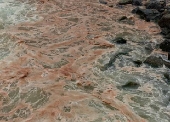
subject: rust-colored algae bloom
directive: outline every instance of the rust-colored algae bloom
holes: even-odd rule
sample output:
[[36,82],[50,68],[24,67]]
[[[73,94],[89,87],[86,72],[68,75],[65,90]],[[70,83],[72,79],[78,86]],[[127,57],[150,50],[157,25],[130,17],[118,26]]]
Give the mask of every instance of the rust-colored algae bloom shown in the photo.
[[[170,93],[169,87],[164,81],[163,73],[169,70],[164,67],[157,69],[150,67],[146,64],[143,64],[144,60],[151,54],[156,54],[163,55],[160,51],[155,49],[156,45],[162,41],[162,37],[158,34],[160,30],[156,23],[143,21],[130,12],[135,6],[127,5],[122,8],[116,4],[119,2],[115,0],[107,0],[107,4],[103,4],[97,0],[6,0],[7,7],[14,6],[18,6],[17,11],[10,14],[6,19],[10,16],[17,16],[5,23],[5,19],[0,22],[0,122],[169,122],[170,112],[168,108],[169,100],[162,101],[166,99],[163,95],[163,87],[166,93]],[[113,40],[120,37],[124,39],[126,43],[118,44]],[[122,16],[127,16],[127,21],[119,21]],[[0,5],[5,1],[0,0]],[[150,45],[153,49],[148,48]],[[1,14],[1,8],[0,10],[0,18]]]

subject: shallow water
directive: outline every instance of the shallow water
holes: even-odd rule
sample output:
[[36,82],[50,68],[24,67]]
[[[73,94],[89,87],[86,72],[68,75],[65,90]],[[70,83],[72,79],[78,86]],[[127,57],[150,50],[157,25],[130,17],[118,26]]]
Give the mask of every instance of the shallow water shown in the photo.
[[[64,0],[66,1],[57,0],[53,1],[39,0],[18,1],[14,0],[0,0],[0,16],[1,20],[0,31],[0,102],[0,121],[19,122],[146,122],[169,122],[170,118],[170,88],[168,79],[164,75],[170,72],[166,66],[155,68],[143,63],[148,56],[153,55],[161,56],[166,60],[167,58],[166,53],[162,52],[158,49],[158,45],[163,39],[158,33],[160,32],[159,27],[153,23],[149,23],[139,19],[138,17],[129,13],[134,7],[129,5],[122,8],[118,8],[115,1],[108,3],[113,5],[113,8],[100,4],[98,0],[94,1],[81,0]],[[120,45],[112,41],[115,37],[119,36],[127,39],[127,44]],[[128,16],[130,22],[121,23],[117,20],[123,15]],[[141,61],[141,63],[135,63],[135,61]]]

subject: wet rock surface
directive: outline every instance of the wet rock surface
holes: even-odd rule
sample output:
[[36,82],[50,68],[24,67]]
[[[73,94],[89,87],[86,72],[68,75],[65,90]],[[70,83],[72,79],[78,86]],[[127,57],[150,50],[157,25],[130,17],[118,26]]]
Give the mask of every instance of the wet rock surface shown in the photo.
[[136,8],[132,10],[132,13],[138,14],[139,15],[141,19],[143,19],[147,21],[152,21],[150,20],[154,21],[158,21],[161,17],[161,16],[160,12],[155,9],[148,9]]
[[168,14],[163,15],[161,19],[160,19],[158,23],[160,27],[164,28],[165,27],[169,29],[170,29],[170,22],[169,24],[170,18],[170,13]]
[[143,62],[151,66],[156,68],[164,66],[163,65],[163,59],[160,57],[152,56],[150,56]]
[[132,4],[132,0],[120,0],[118,4],[121,5]]
[[159,11],[164,11],[166,4],[166,0],[150,0],[150,1],[146,3],[146,8],[149,9],[155,9]]
[[121,37],[118,37],[113,40],[112,41],[112,42],[116,42],[118,44],[126,44],[127,42],[127,40]]
[[141,6],[142,4],[142,0],[133,0],[132,3],[133,5],[137,6]]
[[[125,122],[168,122],[170,118],[170,106],[169,95],[170,91],[169,80],[169,62],[167,59],[167,52],[162,52],[159,46],[163,41],[158,25],[152,22],[146,22],[130,12],[135,8],[134,0],[130,4],[118,5],[119,1],[105,0],[68,0],[64,1],[58,0],[30,0],[26,1],[20,0],[16,1],[10,0],[1,0],[0,5],[6,2],[9,8],[13,10],[4,8],[3,13],[2,26],[0,38],[0,101],[0,121],[5,122],[7,121],[12,122],[56,122],[60,121],[67,122],[112,122],[116,121]],[[7,17],[9,13],[15,16],[7,21]],[[117,36],[122,38],[116,41]],[[122,16],[126,17],[119,20]],[[129,21],[134,23],[130,25]],[[156,68],[150,65],[158,66]],[[9,10],[14,12],[7,12]],[[23,6],[17,7],[22,4]]]

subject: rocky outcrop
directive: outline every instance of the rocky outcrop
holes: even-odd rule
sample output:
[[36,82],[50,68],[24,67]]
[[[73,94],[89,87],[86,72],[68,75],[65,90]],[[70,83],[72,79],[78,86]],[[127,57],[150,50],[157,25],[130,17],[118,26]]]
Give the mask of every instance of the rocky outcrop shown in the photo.
[[150,0],[150,1],[146,3],[146,9],[155,9],[159,11],[164,11],[165,8],[164,8],[166,5],[166,1],[164,0]]
[[155,9],[143,9],[138,7],[134,9],[133,8],[132,13],[137,14],[139,15],[141,19],[143,19],[147,21],[152,21],[150,20],[155,21],[156,21],[160,19],[161,17],[161,13]]

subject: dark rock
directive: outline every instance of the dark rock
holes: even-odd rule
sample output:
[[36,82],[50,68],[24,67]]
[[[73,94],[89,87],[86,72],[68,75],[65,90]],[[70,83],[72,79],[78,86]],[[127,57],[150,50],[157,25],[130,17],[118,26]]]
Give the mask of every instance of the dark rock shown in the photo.
[[132,3],[133,5],[137,6],[141,6],[142,4],[142,0],[133,0]]
[[146,8],[149,9],[155,9],[162,12],[162,10],[163,12],[166,5],[166,1],[164,0],[160,1],[156,0],[151,0],[147,3],[146,4]]
[[106,4],[108,3],[104,0],[100,0],[98,1],[102,4]]
[[170,33],[168,33],[168,34],[164,36],[164,38],[169,39],[170,39]]
[[127,89],[125,88],[132,89],[136,89],[141,86],[140,85],[140,84],[136,82],[130,81],[128,82],[124,85],[121,87],[123,88]]
[[128,19],[126,16],[122,16],[119,20],[120,21]]
[[118,4],[121,5],[132,4],[132,0],[120,0]]
[[167,60],[163,60],[164,65],[168,68],[170,68],[170,62]]
[[138,7],[134,9],[133,8],[132,13],[140,15],[140,18],[145,20],[148,21],[155,20],[153,21],[158,21],[161,17],[161,13],[155,9],[142,9]]
[[127,40],[121,37],[119,37],[115,38],[112,42],[116,42],[118,44],[126,44]]
[[112,5],[107,5],[112,8],[115,6],[111,4]]
[[170,29],[169,29],[165,27],[160,29],[162,30],[161,33],[161,34],[165,35],[165,36],[169,34],[170,34]]
[[141,66],[143,62],[139,60],[135,60],[137,61],[133,61],[136,66],[136,67],[140,67]]
[[170,74],[169,73],[165,73],[163,74],[166,79],[166,83],[169,84],[170,84]]
[[168,33],[168,34],[164,36],[164,38],[169,39],[170,39],[170,33]]
[[151,44],[150,45],[149,43],[145,45],[145,49],[148,54],[150,54],[154,49]]
[[161,19],[160,19],[158,23],[161,28],[165,28],[163,27],[170,29],[170,13],[168,14],[163,15]]
[[132,21],[132,20],[127,18],[126,16],[122,16],[119,20],[119,22],[121,22],[125,24],[134,25],[134,21]]
[[163,59],[161,57],[151,56],[149,57],[143,62],[151,66],[152,67],[156,68],[163,67]]
[[160,44],[160,49],[162,49],[162,51],[170,52],[170,40],[168,40],[166,39],[165,41]]

